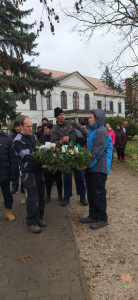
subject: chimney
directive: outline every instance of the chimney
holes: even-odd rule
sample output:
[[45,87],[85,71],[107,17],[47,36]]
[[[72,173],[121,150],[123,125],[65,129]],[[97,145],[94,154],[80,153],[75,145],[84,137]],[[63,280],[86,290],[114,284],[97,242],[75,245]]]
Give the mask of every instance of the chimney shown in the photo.
[[125,81],[125,99],[128,104],[131,104],[132,102],[132,78],[127,78]]

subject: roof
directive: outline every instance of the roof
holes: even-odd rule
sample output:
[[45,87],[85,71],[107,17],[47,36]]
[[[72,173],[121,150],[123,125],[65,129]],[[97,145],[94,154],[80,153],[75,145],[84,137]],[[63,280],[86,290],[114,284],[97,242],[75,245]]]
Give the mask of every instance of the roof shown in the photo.
[[70,73],[59,71],[47,69],[41,69],[42,72],[48,74],[48,73],[52,73],[52,77],[54,78],[58,78],[58,77],[67,75]]
[[124,97],[123,94],[119,93],[118,91],[114,90],[107,85],[103,82],[100,80],[96,78],[90,77],[86,77],[87,80],[94,85],[97,89],[98,90],[94,91],[94,94],[103,95],[109,96]]
[[[77,72],[78,73],[84,78],[97,89],[94,92],[94,94],[99,95],[119,97],[123,97],[124,98],[123,94],[121,94],[117,91],[112,89],[107,85],[103,82],[96,78],[92,77],[84,76]],[[68,77],[74,73],[75,74],[76,72],[69,73],[60,71],[45,69],[41,69],[41,71],[47,74],[51,72],[53,78],[61,80]]]

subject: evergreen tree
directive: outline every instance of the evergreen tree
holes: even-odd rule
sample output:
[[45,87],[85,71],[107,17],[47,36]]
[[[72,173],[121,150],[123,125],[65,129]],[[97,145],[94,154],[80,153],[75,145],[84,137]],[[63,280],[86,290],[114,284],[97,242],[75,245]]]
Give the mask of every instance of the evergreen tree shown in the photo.
[[136,121],[138,118],[138,74],[135,72],[131,78],[127,78],[125,81],[125,106],[126,112],[125,110],[126,117],[128,117]]
[[[116,90],[120,93],[124,92],[123,91],[123,89],[121,85],[120,84],[116,84],[115,86],[115,90]],[[123,83],[123,85],[124,85],[124,84]]]
[[109,70],[108,66],[106,66],[105,70],[102,75],[101,77],[101,81],[103,82],[113,89],[115,89],[115,83],[113,78]]
[[109,70],[108,66],[106,66],[105,70],[102,75],[101,77],[101,81],[108,85],[110,87],[114,90],[118,91],[120,93],[124,92],[123,91],[122,86],[121,88],[121,84],[117,84],[114,79]]
[[37,35],[31,31],[35,24],[25,24],[22,20],[25,16],[30,15],[33,9],[25,11],[19,9],[18,2],[16,5],[16,1],[6,0],[1,0],[0,5],[0,120],[4,122],[7,119],[15,119],[16,115],[16,102],[19,101],[25,102],[32,94],[39,90],[41,94],[44,94],[44,90],[47,89],[53,90],[51,89],[58,84],[56,80],[52,79],[52,74],[46,74],[42,73],[38,66],[31,66],[31,63],[28,61],[24,61],[24,55],[26,54],[33,57],[39,53],[34,52],[34,48],[38,45],[35,42]]

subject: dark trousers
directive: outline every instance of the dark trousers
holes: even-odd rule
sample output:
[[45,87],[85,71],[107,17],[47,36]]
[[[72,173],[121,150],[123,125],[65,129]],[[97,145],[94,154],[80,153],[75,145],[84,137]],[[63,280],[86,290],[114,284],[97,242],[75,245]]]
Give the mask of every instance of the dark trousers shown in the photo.
[[[75,169],[73,170],[74,172],[75,183],[76,185],[77,194],[81,196],[85,196],[85,190],[86,192],[85,183],[85,174],[84,170],[80,170]],[[72,174],[69,174],[65,172],[63,173],[64,179],[64,198],[70,198],[72,195]]]
[[12,188],[17,191],[19,187],[19,179],[17,180],[12,182]]
[[42,218],[44,214],[45,202],[45,188],[44,179],[41,171],[36,171],[38,172],[27,173],[23,173],[22,177],[23,185],[26,195],[26,205],[27,213],[26,222],[28,226],[38,223],[36,222]]
[[62,173],[59,171],[58,171],[54,173],[47,172],[43,173],[45,178],[46,189],[47,195],[51,195],[52,184],[55,180],[56,183],[58,194],[62,194]]
[[8,181],[0,183],[1,188],[4,200],[4,204],[6,209],[12,209],[13,198],[11,193],[10,190],[10,181]]
[[20,186],[21,193],[25,193],[22,180],[22,175],[21,178],[21,188]]
[[124,155],[125,148],[116,148],[118,159],[118,160],[123,159],[124,159],[125,153]]
[[13,190],[16,190],[17,191],[19,187],[19,174],[18,177],[16,181],[12,181],[12,186]]
[[86,178],[87,194],[89,205],[89,216],[95,219],[97,220],[95,221],[102,221],[106,222],[107,221],[106,204],[106,193],[105,184],[107,179],[107,175],[103,173],[89,172],[86,171]]

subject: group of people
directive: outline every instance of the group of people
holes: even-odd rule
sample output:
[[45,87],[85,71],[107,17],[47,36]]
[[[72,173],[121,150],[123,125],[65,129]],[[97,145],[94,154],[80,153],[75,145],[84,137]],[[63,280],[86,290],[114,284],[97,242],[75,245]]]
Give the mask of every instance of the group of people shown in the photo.
[[[90,112],[89,121],[89,130],[72,120],[65,120],[65,116],[64,112],[60,107],[56,107],[54,113],[56,120],[56,125],[52,125],[47,118],[42,118],[42,124],[34,136],[32,133],[32,120],[28,117],[23,117],[20,121],[17,131],[16,129],[8,136],[0,130],[0,183],[3,195],[6,212],[6,216],[10,222],[16,219],[12,212],[13,194],[18,189],[19,175],[19,166],[21,175],[22,189],[26,196],[26,208],[27,214],[26,221],[27,229],[34,233],[41,233],[41,227],[46,227],[46,222],[44,216],[45,204],[51,200],[51,191],[53,182],[56,181],[58,195],[57,197],[63,207],[69,203],[72,196],[72,175],[65,172],[58,171],[54,173],[48,170],[47,166],[37,162],[33,156],[35,150],[36,138],[43,144],[50,141],[60,148],[63,144],[67,145],[73,138],[74,134],[81,133],[87,145],[87,149],[91,151],[92,158],[88,165],[79,170],[73,169],[77,193],[80,197],[80,203],[83,205],[89,205],[89,216],[80,219],[81,223],[91,223],[91,229],[98,229],[108,225],[108,218],[106,210],[106,193],[105,184],[111,167],[113,151],[113,147],[116,146],[117,135],[114,136],[113,131],[108,126],[104,127],[105,121],[105,115],[104,111],[100,109],[96,109]],[[10,190],[10,181],[12,181],[12,193]],[[62,191],[62,185],[64,185],[64,197]],[[123,129],[120,129],[122,134]],[[87,201],[86,198],[86,191],[87,193]]]
[[105,126],[108,132],[112,139],[113,149],[115,148],[117,153],[118,162],[125,161],[125,149],[127,141],[127,130],[128,122],[126,121],[125,120],[121,126],[121,124],[117,124],[116,126],[116,130],[115,131],[111,128],[109,123],[105,123],[107,124]]

